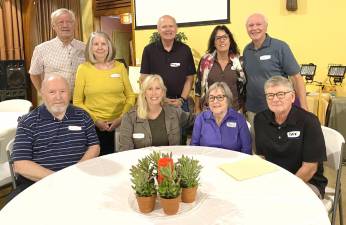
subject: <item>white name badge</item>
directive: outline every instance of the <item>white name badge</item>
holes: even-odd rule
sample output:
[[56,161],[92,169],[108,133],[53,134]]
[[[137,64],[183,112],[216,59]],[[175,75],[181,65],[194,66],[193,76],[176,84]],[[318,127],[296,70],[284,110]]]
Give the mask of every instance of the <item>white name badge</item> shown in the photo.
[[262,55],[261,57],[260,55],[260,60],[267,60],[271,59],[271,55]]
[[78,131],[82,129],[80,126],[68,126],[68,129],[72,131]]
[[144,133],[133,133],[133,138],[136,139],[143,139],[145,137]]
[[110,74],[111,78],[119,78],[120,76],[120,74],[111,74],[111,76]]
[[287,132],[287,137],[290,138],[296,138],[300,136],[300,131],[289,131],[291,132]]
[[180,67],[181,64],[179,63],[170,63],[170,67]]
[[236,122],[227,122],[226,125],[228,127],[235,128],[236,126]]

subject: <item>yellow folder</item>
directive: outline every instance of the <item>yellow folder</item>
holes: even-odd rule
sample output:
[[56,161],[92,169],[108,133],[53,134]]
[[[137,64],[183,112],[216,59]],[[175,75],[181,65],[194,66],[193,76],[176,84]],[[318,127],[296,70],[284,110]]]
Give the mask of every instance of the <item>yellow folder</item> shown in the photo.
[[233,163],[226,163],[219,166],[219,168],[225,172],[227,174],[240,181],[259,176],[276,171],[278,168],[277,166],[260,158],[259,156],[254,155],[238,161]]

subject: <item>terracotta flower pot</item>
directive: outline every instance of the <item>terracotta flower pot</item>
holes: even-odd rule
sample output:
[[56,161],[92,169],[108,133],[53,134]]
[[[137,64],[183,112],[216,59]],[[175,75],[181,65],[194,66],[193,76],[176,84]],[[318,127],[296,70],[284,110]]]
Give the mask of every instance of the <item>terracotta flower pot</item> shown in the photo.
[[160,203],[163,209],[165,214],[169,215],[173,215],[177,213],[179,209],[179,205],[181,200],[181,196],[179,194],[179,196],[173,199],[167,199],[160,197]]
[[153,196],[145,197],[140,197],[136,196],[136,197],[140,212],[145,213],[147,213],[152,212],[155,206],[156,198],[158,196],[154,195]]
[[191,203],[195,201],[197,190],[198,186],[194,186],[196,187],[188,188],[182,188],[182,192],[181,196],[182,202],[187,203]]

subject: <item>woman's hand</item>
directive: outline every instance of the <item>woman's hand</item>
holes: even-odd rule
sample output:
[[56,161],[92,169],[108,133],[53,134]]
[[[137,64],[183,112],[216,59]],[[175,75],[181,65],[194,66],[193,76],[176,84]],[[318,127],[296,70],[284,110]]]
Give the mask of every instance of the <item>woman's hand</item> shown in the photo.
[[120,126],[122,118],[120,117],[118,118],[117,118],[111,122],[109,122],[109,127],[108,131],[110,132],[115,130],[116,128]]
[[96,120],[95,122],[95,126],[101,131],[108,131],[109,127],[108,123],[105,121],[100,120]]

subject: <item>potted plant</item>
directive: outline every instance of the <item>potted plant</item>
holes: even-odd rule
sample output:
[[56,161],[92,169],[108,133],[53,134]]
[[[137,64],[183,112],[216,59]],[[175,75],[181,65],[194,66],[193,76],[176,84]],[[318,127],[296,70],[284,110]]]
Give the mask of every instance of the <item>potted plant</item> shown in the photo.
[[[175,37],[176,41],[182,42],[185,43],[188,39],[185,34],[184,32],[178,32]],[[151,43],[156,42],[160,40],[160,36],[158,32],[153,32],[149,39],[149,43]]]
[[130,171],[132,186],[135,192],[138,205],[139,209],[142,213],[147,213],[152,212],[155,206],[156,196],[157,190],[156,192],[155,180],[153,174],[153,168],[151,164],[151,161],[149,157],[145,157],[139,161],[137,165],[131,167]]
[[182,157],[178,159],[178,162],[176,167],[178,175],[180,178],[180,185],[182,188],[182,201],[186,203],[190,203],[195,201],[197,190],[199,183],[199,175],[201,171],[202,167],[199,163],[199,161],[189,157],[182,155]]
[[168,215],[173,215],[177,213],[179,209],[181,189],[180,184],[180,180],[174,168],[170,162],[171,161],[166,159],[168,158],[163,158],[158,161],[159,166],[163,164],[160,161],[168,161],[167,166],[161,166],[159,167],[160,175],[162,178],[161,182],[158,185],[158,191],[160,198],[160,203],[163,208],[164,213]]

